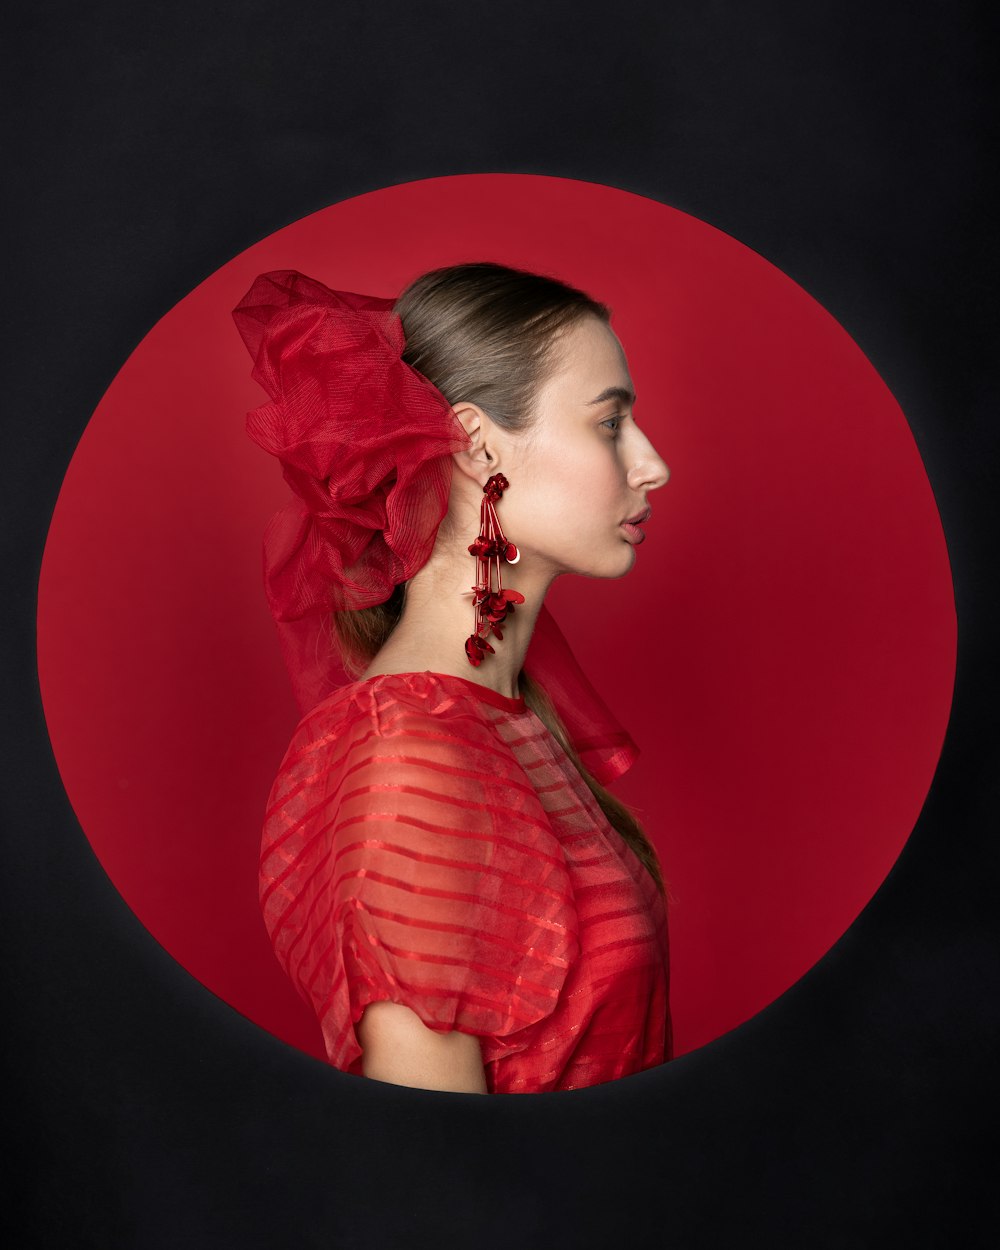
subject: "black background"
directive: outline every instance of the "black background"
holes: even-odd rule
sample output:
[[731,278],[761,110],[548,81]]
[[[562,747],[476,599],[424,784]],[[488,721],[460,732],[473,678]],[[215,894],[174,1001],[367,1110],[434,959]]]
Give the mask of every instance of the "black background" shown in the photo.
[[[606,4],[180,3],[40,5],[6,20],[3,496],[4,770],[5,1102],[7,1213],[18,1246],[254,1247],[981,1246],[995,1225],[998,838],[996,252],[986,180],[996,156],[996,98],[986,79],[997,52],[984,3],[628,3]],[[411,1090],[346,1077],[272,1039],[199,986],[154,943],[105,878],[66,800],[46,736],[34,660],[35,593],[47,525],[73,447],[114,374],[151,325],[212,270],[260,238],[320,207],[388,184],[459,172],[532,172],[606,183],[666,202],[729,232],[790,274],[838,318],[872,360],[908,415],[945,525],[960,618],[955,704],[939,768],[919,824],[883,888],[831,954],[779,1001],[737,1030],[663,1068],[577,1094],[488,1099]]]

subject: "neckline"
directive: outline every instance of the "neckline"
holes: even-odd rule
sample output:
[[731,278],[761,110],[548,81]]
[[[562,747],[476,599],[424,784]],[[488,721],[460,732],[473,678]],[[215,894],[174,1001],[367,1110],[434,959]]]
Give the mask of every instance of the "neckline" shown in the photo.
[[374,674],[368,678],[359,679],[356,685],[364,685],[386,677],[432,677],[439,680],[458,682],[469,693],[484,702],[505,711],[514,712],[526,712],[527,705],[523,695],[513,698],[502,694],[482,684],[453,674],[436,672],[428,670],[407,672],[385,673]]

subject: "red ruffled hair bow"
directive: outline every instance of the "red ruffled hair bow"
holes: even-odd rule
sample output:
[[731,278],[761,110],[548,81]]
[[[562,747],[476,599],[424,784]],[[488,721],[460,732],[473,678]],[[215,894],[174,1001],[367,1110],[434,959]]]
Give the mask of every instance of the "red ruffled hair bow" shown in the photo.
[[247,414],[246,429],[252,439],[280,460],[284,477],[297,496],[273,519],[265,535],[265,588],[272,613],[279,622],[299,619],[311,613],[358,609],[387,601],[395,586],[409,579],[428,559],[448,503],[452,465],[448,454],[470,446],[469,438],[442,393],[400,358],[406,343],[392,300],[333,290],[294,270],[260,274],[233,312],[235,323],[254,360],[253,375],[272,400]]

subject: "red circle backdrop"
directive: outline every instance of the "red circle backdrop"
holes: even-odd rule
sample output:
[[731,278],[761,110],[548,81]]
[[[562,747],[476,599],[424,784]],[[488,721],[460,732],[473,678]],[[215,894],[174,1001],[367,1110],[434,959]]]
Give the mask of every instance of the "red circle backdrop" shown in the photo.
[[245,436],[244,413],[264,402],[230,313],[259,271],[296,267],[332,287],[391,297],[423,269],[484,258],[555,274],[610,303],[637,390],[636,417],[672,470],[631,573],[615,582],[560,578],[547,601],[597,687],[643,748],[639,761],[614,789],[638,811],[660,852],[671,891],[672,1004],[678,1054],[709,1041],[766,1006],[814,964],[842,934],[883,881],[917,819],[941,751],[953,689],[957,627],[945,541],[929,484],[904,415],[862,351],[823,308],[769,262],[721,231],[657,202],[606,186],[540,175],[485,174],[436,178],[375,191],[317,212],[261,241],[211,275],[154,326],[121,368],[86,429],[61,488],[44,554],[38,601],[38,661],[45,715],[66,792],[107,874],[146,927],[189,972],[246,1016],[294,1045],[322,1058],[318,1029],[274,960],[256,905],[258,844],[265,799],[297,718],[261,585],[261,536],[268,517],[288,498],[278,465]]

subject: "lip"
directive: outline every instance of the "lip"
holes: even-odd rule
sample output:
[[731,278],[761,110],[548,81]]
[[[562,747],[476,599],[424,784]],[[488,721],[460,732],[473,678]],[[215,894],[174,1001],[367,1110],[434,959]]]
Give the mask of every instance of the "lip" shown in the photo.
[[635,526],[640,525],[646,522],[650,518],[652,510],[650,505],[648,506],[639,513],[623,522],[621,524]]
[[630,540],[634,545],[638,545],[644,541],[646,537],[645,532],[636,525],[630,522],[622,522],[621,526],[625,531]]

